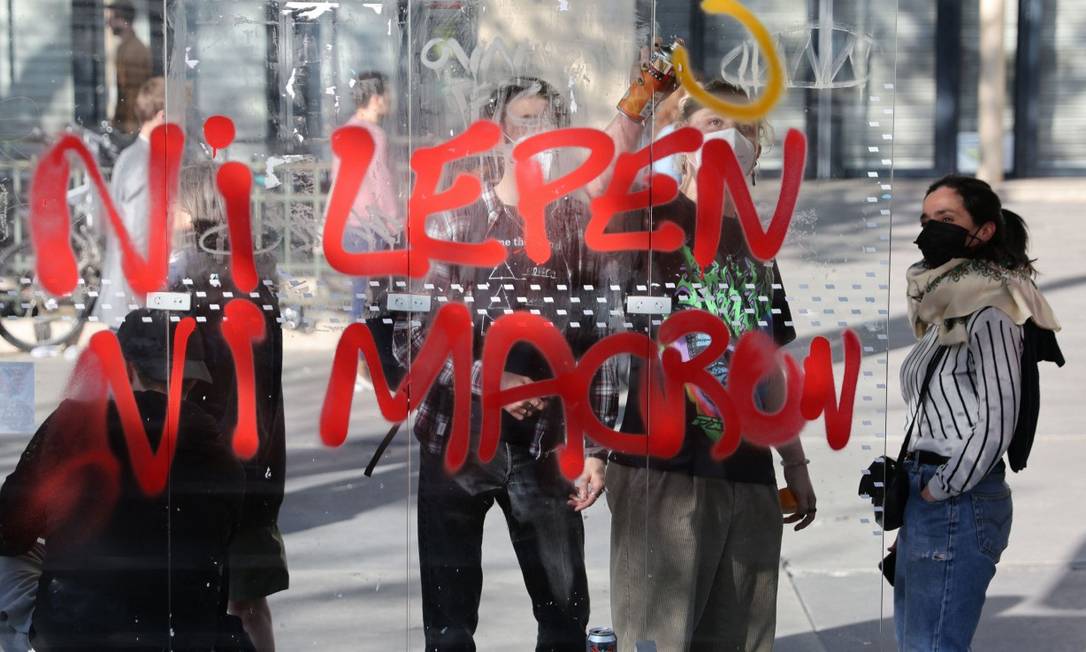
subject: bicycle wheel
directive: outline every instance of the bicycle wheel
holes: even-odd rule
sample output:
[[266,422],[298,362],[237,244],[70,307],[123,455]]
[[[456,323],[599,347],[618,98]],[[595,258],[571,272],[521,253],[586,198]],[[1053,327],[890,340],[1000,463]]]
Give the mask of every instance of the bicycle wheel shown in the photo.
[[[29,352],[38,347],[65,346],[76,343],[94,306],[97,286],[97,269],[85,263],[81,265],[79,286],[71,293],[60,297],[53,297],[40,286],[35,271],[35,253],[28,239],[0,252],[0,337],[21,350]],[[72,241],[78,260],[85,261],[87,257],[78,255],[86,246],[77,238]]]

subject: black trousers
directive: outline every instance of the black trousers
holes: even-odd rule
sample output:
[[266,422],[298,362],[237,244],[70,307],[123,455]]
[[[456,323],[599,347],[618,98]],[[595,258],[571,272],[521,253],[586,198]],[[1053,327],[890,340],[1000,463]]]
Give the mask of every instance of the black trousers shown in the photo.
[[427,651],[473,651],[482,584],[482,543],[484,518],[495,501],[503,511],[538,625],[536,650],[582,652],[585,648],[585,631],[590,611],[584,560],[584,532],[582,516],[566,504],[573,485],[559,474],[556,454],[536,461],[525,447],[501,443],[495,458],[485,465],[473,458],[452,478],[444,471],[442,457],[423,452],[419,476],[418,499],[418,529],[424,627]]

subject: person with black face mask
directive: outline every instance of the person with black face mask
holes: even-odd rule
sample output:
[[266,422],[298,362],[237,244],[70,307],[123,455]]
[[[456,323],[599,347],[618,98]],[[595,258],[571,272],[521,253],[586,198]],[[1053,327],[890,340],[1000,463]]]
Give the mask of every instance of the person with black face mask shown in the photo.
[[979,228],[972,232],[960,225],[947,221],[928,219],[922,226],[921,234],[914,242],[921,251],[925,264],[929,269],[942,266],[953,258],[969,258],[972,249],[985,242],[978,237]]
[[910,429],[905,460],[909,490],[892,569],[897,640],[900,650],[968,650],[978,624],[987,588],[1009,539],[1012,513],[1011,493],[1004,476],[1007,463],[1016,472],[1026,465],[1039,403],[1036,363],[1039,359],[1063,363],[1054,335],[1060,325],[1033,280],[1034,270],[1027,253],[1028,235],[1022,217],[1003,209],[999,198],[985,182],[968,177],[948,176],[934,182],[924,197],[920,236],[915,241],[924,258],[908,270],[907,286],[909,317],[918,341],[902,363],[901,383]]

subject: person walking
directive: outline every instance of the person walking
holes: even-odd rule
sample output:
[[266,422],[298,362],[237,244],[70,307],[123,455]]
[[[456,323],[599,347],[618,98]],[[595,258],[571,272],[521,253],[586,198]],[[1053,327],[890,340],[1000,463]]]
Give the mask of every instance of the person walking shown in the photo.
[[[122,222],[138,252],[146,254],[148,242],[150,196],[148,188],[148,177],[150,154],[150,136],[154,129],[165,123],[166,86],[163,77],[152,77],[141,86],[135,98],[134,112],[140,123],[138,135],[134,142],[121,152],[112,169],[110,180],[110,193],[118,209]],[[116,237],[105,237],[100,296],[95,308],[99,320],[115,331],[129,311],[143,306],[143,301],[130,287],[125,278],[122,265],[122,254]]]
[[[347,234],[349,250],[353,253],[388,249],[398,237],[402,228],[395,188],[389,168],[387,134],[380,124],[389,114],[392,105],[386,75],[375,70],[357,74],[354,79],[351,92],[357,109],[345,125],[365,128],[374,140],[374,152],[365,176],[353,203],[348,222]],[[365,317],[367,278],[357,277],[353,279],[352,321]],[[338,158],[333,165],[333,179],[338,173],[339,165]]]
[[128,0],[117,0],[107,6],[108,12],[108,25],[112,34],[120,40],[115,51],[116,102],[113,120],[113,127],[123,134],[131,134],[140,129],[141,123],[136,111],[137,97],[142,86],[152,75],[152,58],[150,49],[138,37],[133,28],[136,12],[135,6]]

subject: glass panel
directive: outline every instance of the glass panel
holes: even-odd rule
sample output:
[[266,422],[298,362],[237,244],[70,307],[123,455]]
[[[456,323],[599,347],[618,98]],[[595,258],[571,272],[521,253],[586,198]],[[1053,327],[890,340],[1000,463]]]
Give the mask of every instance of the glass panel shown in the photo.
[[[246,464],[247,486],[263,487],[254,522],[244,513],[237,560],[232,584],[236,599],[268,598],[277,645],[282,649],[355,646],[362,625],[369,640],[384,646],[406,646],[409,596],[418,589],[410,529],[414,469],[409,426],[402,427],[369,478],[362,473],[392,424],[381,420],[373,389],[379,375],[359,360],[350,338],[366,325],[376,341],[381,364],[395,386],[411,358],[397,359],[392,351],[393,333],[407,328],[407,313],[388,310],[393,294],[406,296],[405,281],[378,274],[349,274],[324,255],[331,247],[347,253],[375,252],[403,246],[407,167],[407,122],[413,95],[401,63],[407,16],[390,3],[184,2],[171,3],[170,94],[172,115],[186,124],[191,166],[242,165],[252,173],[251,211],[259,297],[249,296],[265,316],[266,340],[253,346],[259,450]],[[337,237],[331,229],[330,195],[360,162],[358,150],[349,146],[360,138],[372,143],[376,152],[362,185],[349,190]],[[224,283],[208,292],[204,309],[221,314],[220,296],[237,258],[209,253],[205,235],[194,256]],[[217,114],[232,118],[236,135],[230,145],[217,153],[208,120]],[[233,372],[229,351],[223,351],[223,377],[209,392],[227,392]],[[344,349],[339,394],[331,381],[337,343]],[[190,189],[182,172],[181,200]],[[335,157],[338,133],[346,144]],[[220,214],[218,234],[227,232]]]
[[[551,335],[547,359],[526,342],[514,346],[506,359],[486,359],[483,369],[496,365],[511,381],[544,380],[565,372],[551,352],[565,350],[576,356],[622,321],[620,271],[603,267],[610,261],[585,250],[581,235],[588,221],[588,198],[581,191],[546,208],[546,237],[552,249],[546,262],[528,258],[533,236],[525,231],[525,211],[516,204],[529,191],[515,180],[511,149],[521,141],[558,128],[603,128],[614,115],[613,105],[626,89],[628,69],[648,35],[624,3],[610,1],[588,5],[493,2],[411,4],[413,108],[409,138],[416,153],[464,131],[474,120],[491,119],[500,127],[492,151],[445,168],[443,188],[460,172],[473,171],[483,180],[483,197],[445,215],[431,216],[428,226],[444,239],[443,225],[450,224],[458,241],[479,242],[492,237],[509,253],[498,263],[459,265],[411,283],[416,292],[433,297],[433,313],[463,301],[473,323],[475,359],[496,341],[492,335],[526,315],[545,321],[527,325],[520,336]],[[581,514],[566,504],[575,485],[560,474],[558,452],[564,440],[563,422],[572,423],[571,404],[554,396],[512,404],[507,411],[483,411],[482,420],[500,425],[494,459],[483,464],[476,451],[485,434],[479,415],[471,418],[471,451],[463,468],[449,475],[428,446],[441,443],[432,415],[419,414],[415,427],[422,445],[418,492],[419,602],[413,605],[411,646],[444,649],[465,644],[468,623],[479,614],[474,639],[480,649],[533,647],[538,631],[544,643],[570,649],[583,644],[585,626],[609,624],[607,511],[600,501]],[[535,158],[551,181],[583,164],[589,152],[582,138]],[[584,506],[599,497],[597,479],[590,497],[582,496]],[[408,229],[413,244],[418,242],[417,224]],[[422,410],[439,408],[438,402],[424,404]]]
[[[788,649],[819,643],[832,650],[857,643],[893,646],[880,606],[886,597],[877,567],[883,534],[855,492],[858,475],[884,447],[887,301],[894,103],[894,12],[869,12],[851,2],[806,3],[751,2],[747,5],[768,32],[783,60],[785,96],[761,121],[734,124],[695,104],[679,112],[678,125],[698,128],[705,138],[726,138],[737,156],[738,172],[725,200],[721,243],[701,261],[696,260],[695,207],[712,198],[711,176],[691,178],[698,159],[688,159],[680,176],[683,198],[653,211],[653,223],[676,219],[689,226],[683,253],[653,253],[648,263],[657,292],[669,298],[673,312],[697,307],[724,324],[730,337],[727,354],[709,368],[723,382],[739,412],[743,444],[722,462],[712,462],[711,449],[728,438],[728,416],[706,391],[687,388],[685,443],[675,458],[649,461],[649,469],[610,469],[609,500],[635,514],[643,539],[612,523],[612,558],[645,560],[640,572],[612,573],[612,596],[627,595],[629,611],[614,619],[627,649],[639,638],[655,638],[661,649],[677,649],[693,638],[719,648],[768,644],[775,617],[777,644]],[[803,427],[798,411],[798,386],[788,388],[789,402],[780,418],[765,423],[749,408],[781,405],[784,376],[759,384],[741,351],[760,330],[803,365],[809,378],[820,375],[816,340],[829,340],[836,389],[853,373],[855,405],[847,446],[834,451],[827,440],[845,433],[817,418]],[[717,96],[732,102],[766,92],[770,82],[766,54],[735,19],[706,14],[689,40],[705,33],[702,59],[692,66],[705,82],[719,74],[734,87],[717,88]],[[686,360],[709,347],[712,319],[697,334],[684,335],[670,345]],[[685,618],[683,607],[662,608],[662,603],[686,594],[696,610],[706,609],[691,635],[673,627]],[[781,511],[814,517],[809,530],[777,529]],[[770,245],[761,231],[781,219],[791,219],[784,240]],[[663,342],[674,338],[658,327],[652,335]],[[748,191],[754,200],[748,209],[739,199]],[[626,474],[637,478],[631,489],[621,484]],[[763,446],[776,436],[776,454]],[[791,209],[789,187],[799,192]],[[859,337],[847,347],[847,331]],[[798,146],[806,141],[806,162]],[[657,115],[660,127],[671,117]]]
[[[162,393],[149,398],[137,382],[134,403],[121,353],[108,326],[116,329],[130,308],[143,303],[122,277],[116,226],[127,228],[133,245],[143,254],[148,242],[146,207],[125,191],[147,183],[147,147],[138,138],[139,116],[152,119],[162,107],[161,58],[162,16],[146,3],[103,9],[102,3],[8,2],[0,11],[0,28],[4,33],[0,90],[0,353],[0,413],[5,481],[0,494],[0,525],[4,570],[0,585],[4,598],[3,646],[25,650],[32,621],[37,649],[67,645],[101,649],[138,640],[165,646],[169,641],[168,528],[170,493],[162,488],[166,467],[133,466],[126,450],[148,445],[148,437],[137,430],[146,425],[152,444],[159,442],[166,401]],[[125,349],[130,362],[142,368],[150,385],[161,379],[162,348],[144,341],[141,353]],[[130,441],[122,434],[115,407],[106,405],[110,391],[141,410],[128,413]],[[165,345],[165,323],[143,325]],[[109,216],[101,200],[111,194],[120,212]],[[118,154],[144,149],[142,164]],[[158,270],[164,272],[168,249],[161,247]],[[152,289],[143,277],[140,292]]]
[[[47,452],[43,508],[62,527],[47,532],[48,572],[88,568],[59,608],[39,600],[40,635],[69,635],[83,618],[115,635],[200,640],[273,636],[280,649],[465,647],[471,638],[480,649],[582,646],[586,628],[612,627],[625,650],[644,638],[663,650],[682,649],[695,638],[711,650],[776,641],[778,649],[893,647],[891,597],[876,567],[887,543],[855,483],[876,454],[896,452],[906,411],[888,407],[889,350],[901,310],[889,290],[894,154],[912,170],[931,167],[930,109],[897,123],[897,100],[924,107],[934,68],[918,53],[906,89],[895,78],[898,35],[924,34],[935,12],[917,5],[899,22],[896,5],[750,0],[748,25],[685,2],[296,2],[178,0],[100,12],[97,3],[8,3],[0,12],[13,47],[5,48],[0,183],[0,332],[11,345],[0,357],[4,470],[14,467],[37,425]],[[781,58],[783,96],[761,116],[725,120],[702,105],[770,93],[769,59],[755,38],[761,25]],[[30,185],[35,169],[54,172],[31,219],[40,227],[60,200],[72,213],[71,236],[30,238]],[[673,83],[677,37],[686,43],[689,72],[715,100],[636,102]],[[105,176],[112,202],[103,202],[83,162],[64,170],[48,147],[77,143]],[[14,475],[0,500],[3,552],[13,552],[13,505]],[[123,260],[114,222],[131,230],[136,251],[156,253],[148,267]],[[540,185],[594,166],[592,174],[531,208]],[[814,522],[803,531],[779,530],[790,495]],[[611,153],[650,149],[656,180]],[[173,165],[180,182],[160,213],[146,218]],[[496,390],[549,380],[535,396],[493,397]],[[847,378],[854,405],[838,424],[832,417]],[[726,336],[730,346],[698,369],[690,361]],[[175,368],[171,355],[191,327],[189,363]],[[606,237],[645,229],[652,236],[619,246]],[[162,437],[171,389],[180,421]],[[625,188],[645,193],[652,207],[623,204]],[[159,107],[143,80],[164,71]],[[139,137],[133,119],[174,125]],[[608,459],[606,496],[600,494],[597,453]],[[75,252],[75,276],[61,267],[66,239]],[[148,443],[173,463],[136,459]],[[797,375],[782,375],[778,346],[796,363]],[[832,376],[833,396],[808,389]],[[142,604],[125,590],[150,586]],[[163,216],[176,228],[166,249]],[[783,414],[766,415],[784,397]]]
[[[787,126],[806,131],[808,138],[808,171],[794,211],[789,235],[777,257],[797,338],[785,348],[794,358],[813,361],[819,337],[828,339],[832,351],[834,385],[840,397],[851,371],[855,384],[854,406],[847,445],[834,451],[829,414],[807,424],[800,437],[817,498],[817,517],[809,529],[798,532],[786,524],[782,548],[777,635],[781,643],[797,643],[817,637],[829,650],[861,642],[893,649],[891,592],[879,573],[878,563],[889,543],[873,518],[870,503],[855,498],[859,475],[881,451],[894,456],[901,439],[886,440],[886,432],[899,433],[897,422],[886,418],[887,342],[886,317],[896,299],[889,295],[890,234],[894,167],[899,155],[897,136],[905,138],[904,157],[923,156],[909,125],[899,128],[896,104],[900,88],[895,78],[898,22],[895,4],[876,10],[860,2],[810,2],[809,40],[797,72],[810,65],[815,77],[800,84],[794,76],[792,94],[805,93],[803,121],[769,115],[778,139]],[[776,200],[778,181],[756,185],[757,196],[766,198],[766,213]],[[784,153],[784,147],[770,148],[767,169]],[[796,470],[786,468],[778,477],[782,487]],[[818,374],[815,367],[806,367],[808,383]],[[790,451],[781,462],[791,464],[797,451]],[[810,621],[817,622],[817,634],[811,631]],[[847,335],[858,338],[850,347]],[[848,369],[857,360],[858,370]],[[918,20],[916,10],[908,18]]]
[[[893,649],[891,593],[876,568],[889,542],[855,485],[875,455],[896,453],[911,415],[897,396],[913,334],[896,286],[912,261],[923,183],[894,184],[894,170],[929,171],[935,158],[935,3],[749,0],[750,16],[713,14],[714,2],[441,0],[359,2],[9,0],[0,7],[0,472],[8,472],[0,497],[0,648],[27,649],[31,622],[37,650],[61,647],[256,648],[405,649],[454,647],[581,649],[588,628],[613,627],[623,651],[649,640],[658,648]],[[1064,608],[1077,585],[1062,563],[1081,542],[1058,533],[1044,506],[1064,504],[1065,483],[1038,483],[1029,474],[1016,492],[1028,545],[1009,549],[976,638],[983,649],[1053,648],[1077,633]],[[1039,21],[1019,39],[1042,61],[1038,98],[1017,98],[1044,117],[1037,165],[1081,164],[1074,57],[1079,15],[1071,1],[1007,3],[1006,48],[1016,59],[1014,14]],[[1046,262],[1045,291],[1073,290],[1077,234],[1053,216],[1031,232]],[[1017,183],[999,189],[1006,201],[1048,204],[1054,216],[1079,213],[1071,185]],[[975,9],[962,12],[962,140],[972,131]],[[780,57],[783,95],[752,117],[700,106],[772,96],[772,58],[759,33]],[[1039,434],[1035,468],[1074,459],[1063,421]],[[1044,373],[1046,411],[1070,405],[1074,378]],[[688,105],[670,92],[685,41]],[[550,197],[532,194],[579,169],[586,175]],[[983,519],[989,496],[949,503]],[[814,523],[797,533],[778,520],[795,509]],[[781,375],[780,345],[803,375]],[[1060,317],[1072,324],[1074,303],[1061,296]],[[1011,593],[1027,607],[1005,613]],[[597,453],[609,459],[602,488]]]

